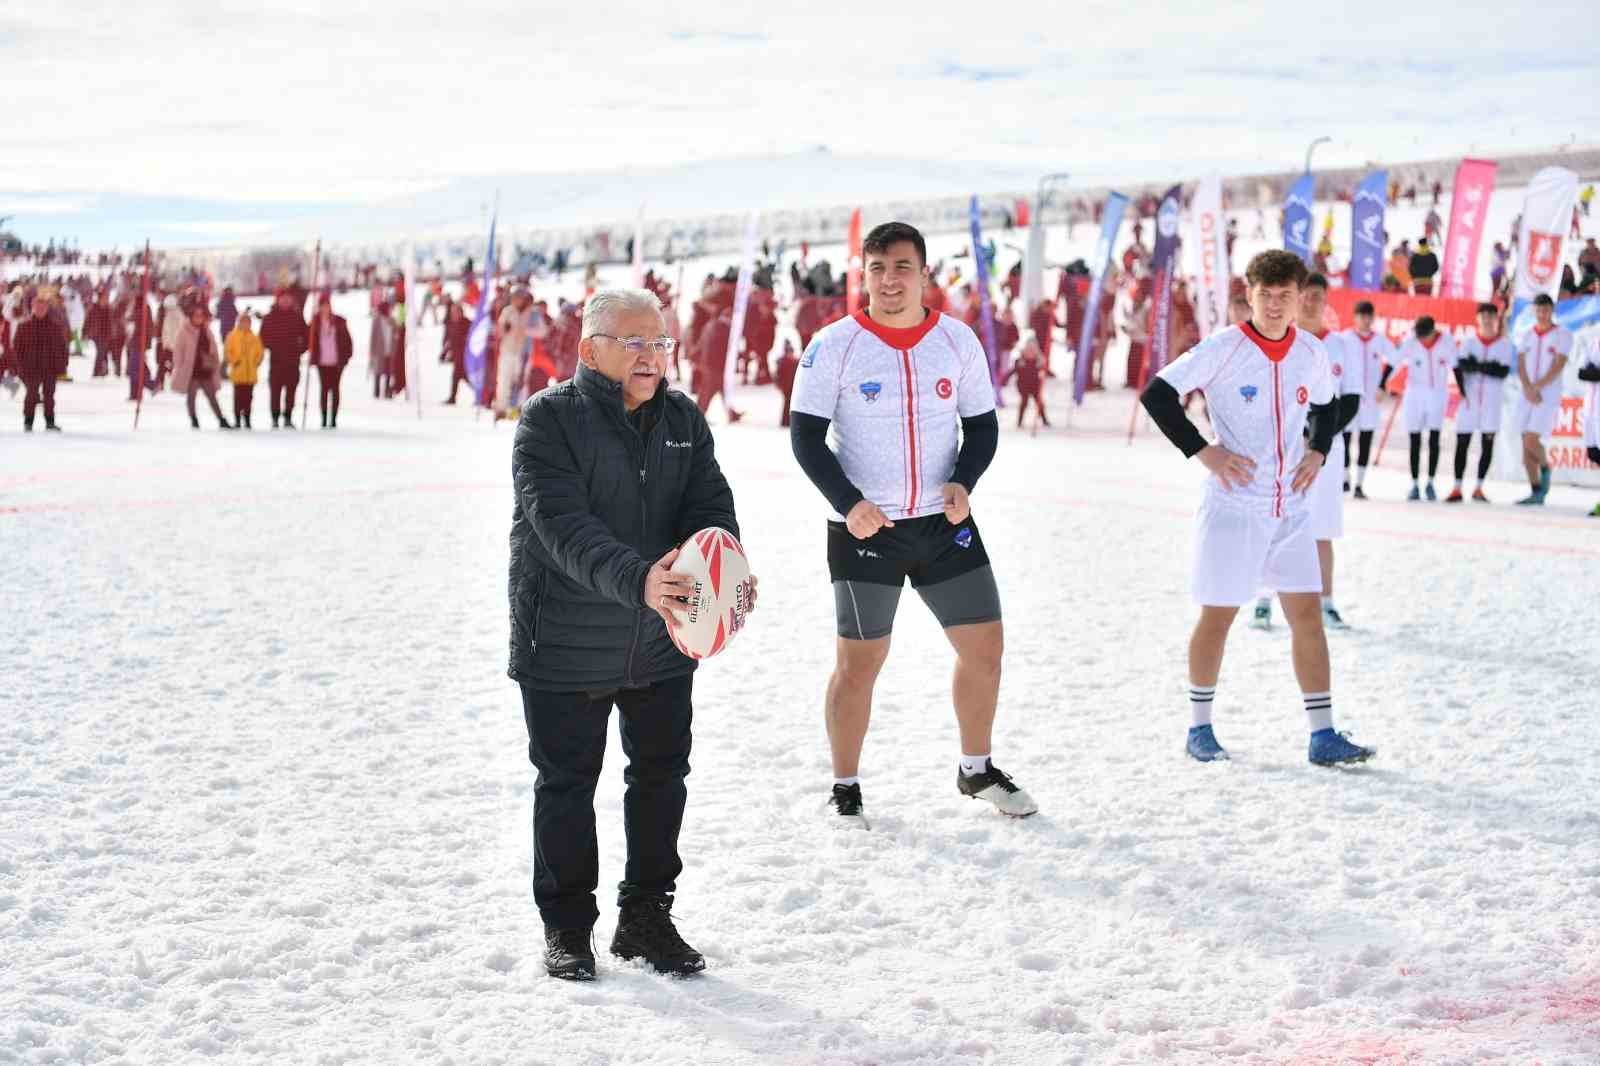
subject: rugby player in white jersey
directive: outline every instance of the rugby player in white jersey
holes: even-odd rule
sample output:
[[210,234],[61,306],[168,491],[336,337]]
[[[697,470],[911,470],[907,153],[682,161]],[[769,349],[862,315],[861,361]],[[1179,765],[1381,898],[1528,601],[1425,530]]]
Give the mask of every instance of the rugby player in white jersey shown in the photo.
[[1401,403],[1401,416],[1409,436],[1410,466],[1413,484],[1407,499],[1414,501],[1423,499],[1424,492],[1419,483],[1423,432],[1428,434],[1428,474],[1424,496],[1430,502],[1438,499],[1434,483],[1440,454],[1440,439],[1448,401],[1449,384],[1458,360],[1458,349],[1452,337],[1436,328],[1435,320],[1430,316],[1422,316],[1415,321],[1413,335],[1404,341],[1397,354],[1397,365],[1407,366],[1407,377]]
[[[1351,347],[1344,334],[1329,332],[1324,323],[1328,285],[1325,275],[1313,272],[1302,287],[1296,321],[1296,330],[1323,343],[1336,398],[1354,396],[1355,404],[1341,404],[1341,419],[1326,461],[1308,495],[1312,532],[1316,543],[1322,582],[1321,607],[1325,629],[1349,629],[1334,601],[1334,540],[1343,537],[1343,488],[1345,473],[1345,429],[1357,417],[1364,387],[1355,370]],[[1251,628],[1269,629],[1271,624],[1271,598],[1266,593],[1257,598]]]
[[[1228,758],[1211,726],[1212,706],[1229,628],[1238,612],[1261,587],[1277,592],[1292,633],[1292,658],[1310,728],[1308,759],[1319,766],[1362,762],[1376,753],[1333,730],[1329,656],[1320,607],[1322,582],[1307,496],[1324,464],[1342,420],[1354,415],[1359,396],[1336,397],[1323,344],[1293,326],[1307,269],[1295,253],[1274,249],[1254,256],[1246,271],[1252,318],[1208,337],[1160,372],[1141,395],[1145,409],[1186,457],[1196,458],[1211,473],[1197,518],[1192,591],[1201,613],[1190,642],[1188,664],[1192,721],[1185,750],[1199,762]],[[1179,396],[1198,389],[1204,393],[1217,443],[1209,443],[1183,412]]]
[[[1343,332],[1348,346],[1355,355],[1354,363],[1346,371],[1359,379],[1361,386],[1361,404],[1352,428],[1356,437],[1356,475],[1353,498],[1366,500],[1364,485],[1374,434],[1381,424],[1380,385],[1384,378],[1385,368],[1395,361],[1395,347],[1386,335],[1374,330],[1375,310],[1371,301],[1363,300],[1354,305],[1354,328]],[[1352,434],[1349,428],[1344,435],[1347,469],[1351,458]]]
[[1554,323],[1554,302],[1548,294],[1541,294],[1534,298],[1535,325],[1517,345],[1517,372],[1520,388],[1513,416],[1514,427],[1522,435],[1524,464],[1531,486],[1530,496],[1516,502],[1520,505],[1543,505],[1549,490],[1550,472],[1543,438],[1553,433],[1560,410],[1562,390],[1561,375],[1572,352],[1573,338],[1569,330]]
[[953,696],[962,747],[956,785],[963,795],[988,801],[1004,814],[1024,817],[1038,810],[1034,801],[991,761],[991,737],[1000,681],[1003,635],[998,592],[979,529],[970,512],[969,495],[994,455],[999,431],[987,354],[970,327],[922,305],[927,272],[925,240],[916,229],[901,222],[876,226],[863,240],[863,281],[868,307],[819,331],[806,349],[797,371],[791,402],[791,442],[798,462],[833,510],[827,526],[827,552],[836,610],[836,666],[826,690],[825,717],[835,779],[829,803],[837,815],[864,826],[859,770],[875,682],[887,655],[898,602],[906,578],[939,621],[956,653]]
[[1462,399],[1456,414],[1455,485],[1445,502],[1458,503],[1464,500],[1464,481],[1472,435],[1476,432],[1481,438],[1477,484],[1471,496],[1475,502],[1489,502],[1484,492],[1484,482],[1492,463],[1495,439],[1502,413],[1503,386],[1514,361],[1514,350],[1510,340],[1501,333],[1499,307],[1486,301],[1477,305],[1477,331],[1462,343],[1456,372]]

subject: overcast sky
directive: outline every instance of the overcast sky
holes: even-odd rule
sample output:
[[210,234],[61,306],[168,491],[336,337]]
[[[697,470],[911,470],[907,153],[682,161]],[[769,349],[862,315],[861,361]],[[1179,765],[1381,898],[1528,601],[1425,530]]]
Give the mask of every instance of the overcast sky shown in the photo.
[[1070,170],[1085,183],[1140,178],[1169,167],[1175,180],[1208,169],[1289,169],[1316,135],[1333,138],[1316,156],[1327,166],[1533,148],[1600,139],[1592,102],[1600,37],[1592,4],[1206,4],[1179,15],[1158,4],[1033,2],[852,4],[583,2],[524,6],[478,0],[232,3],[227,0],[0,0],[0,58],[8,123],[0,158],[0,212],[26,240],[73,233],[129,244],[151,230],[158,241],[241,239],[311,211],[352,209],[474,175],[640,169],[722,157],[794,152],[825,144],[836,153]]

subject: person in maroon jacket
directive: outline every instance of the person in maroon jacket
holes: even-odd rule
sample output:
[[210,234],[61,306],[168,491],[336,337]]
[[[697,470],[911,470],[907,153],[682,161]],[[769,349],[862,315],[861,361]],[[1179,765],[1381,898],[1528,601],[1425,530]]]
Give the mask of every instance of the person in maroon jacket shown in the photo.
[[24,407],[24,430],[33,431],[36,410],[43,403],[46,431],[60,431],[55,419],[55,392],[58,375],[65,373],[68,363],[67,335],[50,316],[50,301],[45,296],[35,296],[31,304],[32,316],[18,324],[12,342],[13,359],[25,390]]
[[1050,425],[1045,412],[1042,393],[1044,376],[1044,365],[1039,344],[1030,331],[1023,335],[1021,354],[1006,373],[1002,381],[1002,386],[1015,377],[1020,398],[1017,426],[1022,426],[1030,401],[1036,406],[1040,423],[1046,427]]
[[307,324],[296,306],[297,298],[293,291],[285,289],[278,292],[275,306],[264,318],[259,331],[262,343],[270,358],[269,372],[270,408],[274,429],[278,429],[281,412],[284,428],[294,428],[292,420],[296,391],[300,378],[300,356],[307,350],[309,339]]
[[775,343],[777,328],[776,303],[772,290],[758,287],[751,291],[744,328],[745,351],[742,360],[742,381],[749,385],[752,366],[755,370],[755,383],[759,385],[770,384],[772,380],[768,357]]
[[1053,342],[1053,333],[1056,325],[1054,301],[1042,298],[1029,314],[1029,326],[1035,337],[1042,356],[1045,376],[1054,376],[1051,367],[1051,353]]
[[790,426],[790,409],[791,397],[798,368],[799,362],[791,342],[785,339],[782,353],[777,361],[776,372],[776,382],[783,396],[783,404],[780,422],[781,427]]
[[822,328],[823,322],[824,300],[808,291],[797,300],[794,322],[795,328],[800,338],[802,351],[809,347],[812,337]]
[[323,429],[336,429],[340,397],[340,384],[343,372],[353,353],[353,346],[346,320],[332,312],[330,295],[325,292],[318,295],[316,314],[308,325],[309,341],[309,363],[317,369],[319,380],[319,404]]
[[103,288],[96,293],[94,302],[87,309],[81,335],[94,343],[96,351],[92,372],[95,377],[107,376],[114,360],[117,374],[121,375],[121,338],[118,334],[119,319],[109,301],[109,293]]
[[471,324],[467,319],[460,302],[450,304],[444,329],[444,341],[441,359],[449,361],[453,365],[449,395],[444,405],[456,405],[459,386],[464,383],[470,385],[465,366],[466,350]]

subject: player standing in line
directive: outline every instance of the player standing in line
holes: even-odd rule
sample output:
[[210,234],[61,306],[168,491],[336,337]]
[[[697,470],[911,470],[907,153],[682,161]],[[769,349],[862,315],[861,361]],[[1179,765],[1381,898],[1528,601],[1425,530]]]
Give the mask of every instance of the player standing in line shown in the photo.
[[1547,293],[1534,298],[1535,326],[1517,346],[1517,372],[1521,386],[1512,423],[1522,436],[1524,465],[1532,488],[1529,496],[1516,502],[1520,505],[1544,505],[1550,483],[1550,469],[1542,438],[1552,433],[1559,413],[1562,389],[1561,376],[1572,350],[1572,333],[1554,322],[1554,302]]
[[1514,347],[1500,331],[1498,306],[1485,302],[1477,306],[1477,333],[1462,344],[1463,355],[1457,366],[1457,376],[1463,398],[1456,414],[1456,446],[1454,458],[1455,485],[1445,503],[1463,502],[1463,485],[1472,433],[1482,435],[1476,487],[1471,498],[1479,502],[1489,502],[1482,488],[1492,463],[1495,437],[1501,419],[1503,382],[1510,372]]
[[[1355,360],[1347,366],[1347,372],[1359,377],[1361,388],[1361,403],[1353,428],[1357,431],[1359,449],[1353,497],[1365,500],[1364,483],[1374,434],[1381,424],[1379,396],[1385,368],[1396,361],[1395,347],[1385,334],[1374,332],[1374,304],[1363,299],[1354,306],[1354,328],[1343,333]],[[1348,429],[1344,435],[1347,482],[1352,434]]]
[[[1584,439],[1587,457],[1592,464],[1600,465],[1600,340],[1591,339],[1584,359],[1578,372],[1578,378],[1588,385],[1587,392]],[[1600,503],[1597,503],[1589,516],[1600,517]]]
[[927,275],[925,242],[918,230],[901,222],[876,226],[863,241],[863,279],[869,307],[821,330],[807,347],[797,370],[791,406],[791,444],[800,465],[834,510],[827,527],[828,562],[837,612],[836,666],[826,690],[825,717],[835,777],[830,803],[837,815],[864,826],[859,763],[870,718],[873,687],[887,655],[898,601],[906,578],[941,624],[957,655],[952,693],[962,742],[957,790],[1015,817],[1034,814],[1038,806],[989,759],[1000,677],[1003,637],[998,591],[978,526],[971,516],[969,495],[994,456],[999,432],[987,355],[971,328],[922,304]]
[[[1332,442],[1329,455],[1308,495],[1312,534],[1315,539],[1322,582],[1321,606],[1324,628],[1349,629],[1335,605],[1333,595],[1334,539],[1342,538],[1343,526],[1342,512],[1345,448],[1341,434],[1359,410],[1349,404],[1349,416],[1343,418]],[[1321,341],[1327,356],[1336,397],[1353,396],[1362,403],[1362,383],[1354,372],[1352,350],[1344,334],[1329,333],[1323,326],[1323,315],[1326,307],[1328,283],[1324,275],[1314,272],[1308,276],[1301,290],[1296,326],[1301,333]],[[1271,629],[1271,595],[1262,595],[1257,598],[1251,628]]]
[[1427,431],[1429,455],[1426,500],[1433,501],[1438,499],[1434,484],[1440,453],[1440,438],[1448,397],[1448,385],[1458,358],[1457,347],[1452,337],[1436,329],[1432,316],[1422,316],[1415,321],[1414,334],[1401,345],[1396,362],[1407,367],[1407,379],[1402,401],[1402,415],[1410,442],[1410,468],[1414,482],[1407,499],[1414,501],[1424,497],[1419,485],[1422,433]]
[[[1321,575],[1305,496],[1324,464],[1341,421],[1354,415],[1359,396],[1336,398],[1323,344],[1293,326],[1307,270],[1296,254],[1276,249],[1256,255],[1245,272],[1252,311],[1250,320],[1211,335],[1161,371],[1140,397],[1149,414],[1186,457],[1197,457],[1211,474],[1198,515],[1192,590],[1201,612],[1189,645],[1188,665],[1192,721],[1185,749],[1199,762],[1228,758],[1212,731],[1211,713],[1228,631],[1238,611],[1262,586],[1277,592],[1292,631],[1292,657],[1310,728],[1308,759],[1319,766],[1358,762],[1374,756],[1374,750],[1353,743],[1333,729],[1329,657],[1320,609]],[[1197,389],[1204,393],[1218,442],[1210,445],[1183,412],[1180,396]]]

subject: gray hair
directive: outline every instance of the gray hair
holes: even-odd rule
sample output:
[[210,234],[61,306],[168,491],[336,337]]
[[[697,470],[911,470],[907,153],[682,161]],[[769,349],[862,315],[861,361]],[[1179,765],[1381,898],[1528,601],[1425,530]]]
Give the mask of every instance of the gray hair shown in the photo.
[[619,287],[599,290],[587,299],[583,313],[581,337],[588,338],[599,333],[606,333],[615,319],[622,314],[648,311],[660,314],[662,307],[659,299],[654,293],[641,288]]

